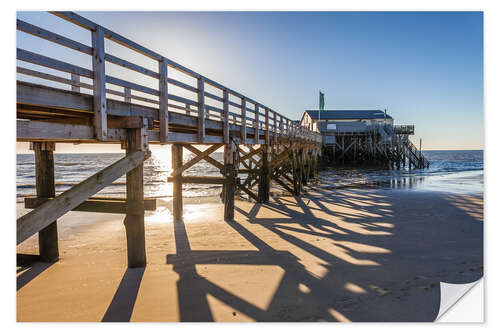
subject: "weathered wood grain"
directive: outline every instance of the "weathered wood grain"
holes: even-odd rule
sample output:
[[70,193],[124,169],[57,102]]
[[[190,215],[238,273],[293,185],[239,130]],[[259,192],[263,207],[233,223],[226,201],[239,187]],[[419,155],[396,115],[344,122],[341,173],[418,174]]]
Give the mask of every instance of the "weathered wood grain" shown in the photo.
[[17,219],[17,244],[19,244],[35,233],[41,230],[66,213],[79,205],[87,199],[120,177],[127,172],[135,168],[145,159],[149,157],[149,152],[137,151],[121,159],[66,191],[52,200],[46,202],[36,209]]

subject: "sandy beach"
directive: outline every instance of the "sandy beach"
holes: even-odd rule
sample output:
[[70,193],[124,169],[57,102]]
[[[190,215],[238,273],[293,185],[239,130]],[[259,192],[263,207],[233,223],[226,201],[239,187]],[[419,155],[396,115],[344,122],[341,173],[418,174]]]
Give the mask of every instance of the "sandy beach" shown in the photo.
[[[59,220],[60,247],[60,261],[54,264],[36,263],[32,266],[17,268],[17,321],[24,321],[254,321],[433,321],[438,314],[440,297],[439,282],[466,283],[474,281],[483,275],[483,197],[408,190],[354,187],[342,189],[310,188],[307,194],[300,197],[273,197],[267,205],[236,201],[235,221],[225,223],[222,218],[222,204],[213,202],[185,205],[184,222],[174,224],[168,207],[162,207],[146,217],[147,268],[143,269],[127,269],[123,215],[71,212]],[[37,240],[35,236],[17,247],[17,253],[37,254]]]

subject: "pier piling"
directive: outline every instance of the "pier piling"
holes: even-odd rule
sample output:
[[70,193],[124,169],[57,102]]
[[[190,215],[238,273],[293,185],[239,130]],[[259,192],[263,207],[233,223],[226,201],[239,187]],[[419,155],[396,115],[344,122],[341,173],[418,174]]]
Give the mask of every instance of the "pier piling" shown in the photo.
[[[31,145],[35,153],[36,194],[38,198],[51,198],[55,197],[54,157],[53,152],[55,149],[55,143],[47,142],[32,142]],[[55,262],[59,260],[58,239],[57,221],[54,221],[38,233],[39,251],[41,261],[48,262]]]

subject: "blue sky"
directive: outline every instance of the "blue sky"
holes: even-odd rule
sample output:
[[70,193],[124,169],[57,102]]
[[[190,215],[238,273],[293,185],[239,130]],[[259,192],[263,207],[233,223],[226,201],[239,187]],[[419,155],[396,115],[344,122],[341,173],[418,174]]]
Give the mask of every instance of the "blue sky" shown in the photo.
[[[414,124],[416,128],[415,143],[422,137],[424,149],[482,149],[484,144],[483,115],[483,14],[477,12],[180,12],[78,12],[84,16],[202,74],[246,95],[293,119],[299,119],[305,109],[318,108],[318,89],[325,93],[326,109],[387,109],[397,124]],[[29,12],[18,12],[17,17],[31,23],[75,39],[90,45],[90,33],[47,13]],[[17,47],[39,52],[52,53],[53,57],[90,68],[90,59],[57,47],[52,49],[48,42],[17,32]],[[109,47],[116,55],[124,57],[127,53],[120,47]],[[156,68],[146,59],[141,59],[146,67]]]

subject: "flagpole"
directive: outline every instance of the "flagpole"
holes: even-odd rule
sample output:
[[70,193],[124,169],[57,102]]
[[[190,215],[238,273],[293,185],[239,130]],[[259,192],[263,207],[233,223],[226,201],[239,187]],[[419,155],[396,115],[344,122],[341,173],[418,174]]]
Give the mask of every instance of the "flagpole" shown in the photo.
[[320,123],[321,107],[321,91],[319,91],[320,95],[319,93],[319,101],[318,118],[318,122],[317,129],[319,133],[320,130]]

